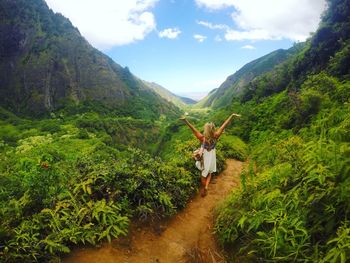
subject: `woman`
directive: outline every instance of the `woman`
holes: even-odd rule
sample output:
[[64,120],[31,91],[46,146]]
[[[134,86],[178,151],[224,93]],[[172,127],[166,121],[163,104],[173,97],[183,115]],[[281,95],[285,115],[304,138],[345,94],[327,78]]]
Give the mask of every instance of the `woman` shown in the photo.
[[204,130],[203,135],[191,124],[189,122],[185,117],[181,117],[180,120],[184,121],[187,125],[192,131],[196,137],[201,142],[203,150],[203,162],[204,166],[201,173],[201,182],[202,186],[201,191],[201,195],[204,196],[207,194],[208,186],[210,182],[213,172],[216,172],[216,153],[215,149],[216,143],[226,127],[230,122],[234,116],[239,117],[241,116],[233,112],[228,118],[222,125],[219,129],[215,131],[215,125],[211,122],[206,123],[204,126]]

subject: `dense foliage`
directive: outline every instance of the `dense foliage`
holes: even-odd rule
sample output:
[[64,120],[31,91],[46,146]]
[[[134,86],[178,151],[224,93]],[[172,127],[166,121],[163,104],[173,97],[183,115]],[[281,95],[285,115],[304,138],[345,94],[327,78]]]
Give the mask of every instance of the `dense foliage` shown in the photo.
[[[257,259],[287,261],[301,260],[306,261],[325,261],[348,258],[350,250],[348,219],[350,215],[348,201],[350,197],[350,129],[350,105],[341,101],[350,98],[343,97],[338,101],[331,100],[328,93],[316,93],[311,81],[307,80],[298,98],[306,103],[310,108],[310,96],[317,101],[317,109],[302,112],[305,116],[299,119],[304,121],[304,127],[297,130],[283,128],[286,120],[290,121],[291,115],[300,115],[291,106],[291,99],[286,92],[270,97],[253,109],[259,116],[259,120],[250,133],[250,140],[252,148],[251,164],[242,175],[242,188],[233,194],[219,210],[216,225],[216,229],[220,238],[226,246],[233,246],[239,257],[249,255],[254,263]],[[350,89],[350,83],[338,84],[332,94],[336,96],[336,90]]]
[[[244,85],[242,96],[234,99],[221,100],[220,109],[192,110],[189,119],[199,130],[205,119],[215,120],[217,126],[232,112],[242,113],[242,119],[227,128],[218,145],[218,160],[219,172],[223,167],[225,157],[245,160],[248,153],[246,145],[239,137],[250,144],[250,163],[241,175],[241,188],[232,194],[217,211],[216,230],[219,239],[227,249],[233,261],[288,261],[345,262],[350,256],[350,101],[350,43],[349,0],[328,0],[329,8],[325,13],[319,29],[306,43],[295,45],[289,56],[268,72],[259,67],[258,76]],[[60,107],[44,119],[24,119],[0,107],[0,261],[16,262],[47,261],[66,253],[76,244],[95,244],[127,233],[129,223],[134,220],[151,221],[170,216],[183,207],[199,185],[199,172],[195,169],[191,154],[199,145],[189,130],[183,123],[169,119],[179,113],[178,109],[163,102],[137,84],[138,80],[126,69],[121,69],[121,81],[130,87],[136,87],[131,100],[132,108],[112,107],[92,99],[81,103],[68,99],[60,102]],[[49,32],[55,35],[54,42],[38,42],[35,35],[33,45],[34,56],[20,61],[24,65],[31,66],[30,61],[49,61],[48,51],[42,50],[40,43],[51,43],[56,47],[68,45],[60,36],[66,29],[75,30],[60,16],[45,15],[46,9],[42,1],[32,0],[39,5],[40,16],[31,17],[30,9],[10,10],[23,13],[23,19],[29,18],[31,24],[40,25],[35,19],[48,19],[47,30],[42,27],[41,37]],[[29,104],[6,101],[7,109],[25,109]],[[0,46],[8,48],[14,56],[20,46]],[[34,92],[30,98],[41,100],[42,96]],[[14,28],[3,27],[5,36]],[[15,2],[4,1],[8,6]],[[270,60],[264,61],[271,68]]]
[[250,143],[251,149],[250,164],[241,175],[241,189],[235,193],[217,210],[216,229],[219,238],[230,253],[233,261],[264,262],[268,261],[301,262],[346,262],[350,257],[350,227],[349,223],[350,211],[349,203],[350,197],[350,106],[349,51],[349,1],[329,1],[329,8],[324,15],[320,28],[299,53],[267,74],[261,76],[248,85],[245,93],[240,100],[236,100],[228,107],[238,109],[243,115],[241,125],[234,130]]
[[[62,112],[52,113],[50,119],[32,120],[22,119],[1,108],[0,137],[0,253],[1,261],[14,262],[46,261],[69,251],[74,244],[95,244],[127,233],[129,222],[135,220],[148,222],[173,215],[179,209],[183,208],[199,186],[199,172],[195,167],[191,155],[192,151],[198,147],[198,143],[191,134],[190,130],[179,121],[169,124],[163,121],[154,122],[128,117],[115,117],[111,115],[101,115],[95,112],[87,112],[74,115],[62,115]],[[151,153],[157,152],[162,156],[162,148],[159,139],[164,137],[166,132],[175,125],[181,132],[168,134],[168,139],[175,136],[174,143],[167,144],[167,158],[163,159]],[[245,146],[238,138],[228,136],[222,140],[235,140],[240,146],[236,153],[229,145],[221,146],[231,155],[239,155],[243,157],[246,153]],[[219,169],[223,169],[224,159],[224,152],[219,145],[218,158]],[[185,135],[187,139],[176,137],[180,134]]]
[[[133,220],[150,221],[169,216],[183,207],[199,186],[199,171],[195,169],[191,154],[199,145],[186,127],[174,119],[180,115],[180,109],[151,90],[147,85],[132,74],[127,67],[123,68],[90,45],[68,19],[50,10],[44,0],[0,0],[0,180],[0,261],[15,262],[47,261],[69,251],[74,244],[95,244],[127,233],[129,222]],[[224,138],[228,143],[222,146],[229,155],[245,159],[246,153],[245,144],[234,136]],[[224,155],[219,145],[218,169],[223,169]],[[237,143],[237,150],[231,149],[233,141]]]
[[246,89],[246,85],[250,83],[254,80],[262,75],[266,76],[265,73],[269,72],[278,65],[284,63],[289,57],[298,52],[300,48],[304,45],[304,43],[300,43],[295,45],[291,48],[287,50],[280,49],[272,52],[266,55],[248,63],[232,75],[227,77],[226,81],[222,83],[218,89],[214,90],[210,93],[202,100],[196,104],[196,107],[211,107],[215,109],[223,107],[231,102],[233,98],[240,96]]

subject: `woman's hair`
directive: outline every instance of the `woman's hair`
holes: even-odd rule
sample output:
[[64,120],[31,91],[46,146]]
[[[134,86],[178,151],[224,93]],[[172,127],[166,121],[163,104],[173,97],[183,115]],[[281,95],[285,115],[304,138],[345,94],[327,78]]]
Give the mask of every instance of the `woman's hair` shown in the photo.
[[215,127],[214,123],[210,122],[209,122],[204,125],[204,133],[203,133],[205,138],[206,139],[204,140],[210,144],[212,144],[214,142],[215,138],[214,133],[215,135]]

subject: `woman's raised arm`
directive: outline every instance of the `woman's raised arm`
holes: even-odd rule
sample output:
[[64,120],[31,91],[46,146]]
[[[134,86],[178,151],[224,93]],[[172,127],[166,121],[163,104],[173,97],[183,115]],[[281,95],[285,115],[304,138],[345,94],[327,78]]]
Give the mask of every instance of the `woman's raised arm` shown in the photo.
[[215,133],[215,137],[218,139],[221,135],[226,127],[231,121],[234,116],[239,117],[240,117],[240,115],[235,113],[232,113],[225,121],[221,126]]
[[199,139],[201,141],[202,141],[204,136],[184,117],[180,117],[180,120],[184,121],[184,122],[192,131],[198,140]]

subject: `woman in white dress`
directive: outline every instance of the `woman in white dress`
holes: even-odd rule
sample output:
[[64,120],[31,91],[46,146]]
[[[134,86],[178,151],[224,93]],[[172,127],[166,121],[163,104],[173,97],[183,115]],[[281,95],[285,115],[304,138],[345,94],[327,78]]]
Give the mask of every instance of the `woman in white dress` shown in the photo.
[[204,126],[204,130],[203,134],[198,131],[185,117],[179,118],[184,121],[186,125],[190,128],[196,137],[201,143],[202,152],[203,156],[203,166],[201,170],[201,182],[202,186],[201,191],[201,195],[204,196],[207,194],[208,187],[212,176],[212,173],[216,172],[216,151],[215,149],[216,143],[219,138],[228,124],[229,124],[233,117],[239,117],[241,116],[235,113],[232,113],[221,126],[218,130],[215,130],[215,125],[211,122],[206,123]]

